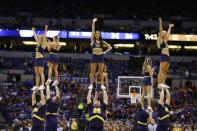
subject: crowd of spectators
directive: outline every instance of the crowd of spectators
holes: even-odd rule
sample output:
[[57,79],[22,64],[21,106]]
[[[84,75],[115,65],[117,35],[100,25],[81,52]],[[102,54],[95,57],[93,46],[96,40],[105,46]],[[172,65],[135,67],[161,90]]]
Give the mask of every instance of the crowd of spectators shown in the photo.
[[[30,127],[31,125],[31,116],[32,112],[31,103],[31,90],[30,90],[33,85],[33,82],[29,81],[23,82],[17,82],[14,84],[8,81],[8,83],[4,82],[4,84],[1,83],[0,97],[1,99],[0,98],[1,109],[0,107],[1,112],[4,117],[6,122],[9,123],[13,123],[13,126],[17,126],[22,127],[20,126]],[[60,84],[61,98],[59,111],[61,118],[59,118],[64,120],[70,118],[71,112],[73,109],[75,105],[77,99],[77,95],[81,92],[82,88],[80,84],[73,81],[67,82],[69,81],[62,81]],[[55,93],[53,87],[52,90],[52,94],[54,94]],[[63,121],[61,119],[60,123],[60,125]]]
[[[129,60],[114,60],[111,58],[107,58],[105,59],[106,67],[108,73],[108,77],[111,79],[116,79],[118,76],[123,75],[127,76],[130,75],[130,76],[135,75],[142,75],[141,67],[143,62],[143,57],[139,58],[138,62],[135,62],[136,58],[131,56]],[[61,56],[60,58],[59,69],[59,73],[67,77],[88,77],[89,75],[90,68],[89,66],[90,60],[85,58],[79,58],[81,59],[76,58],[66,57]],[[18,70],[22,70],[20,74],[34,75],[33,64],[33,60],[31,57],[15,58],[10,58],[0,57],[0,72],[3,73],[9,73],[9,71],[6,72],[5,69],[8,70],[13,69]],[[176,61],[172,61],[171,64],[169,71],[169,74],[175,75],[182,79],[195,79],[197,76],[197,67],[196,69],[197,62],[194,60],[190,61],[192,62],[187,62],[183,60],[178,62]],[[155,74],[157,74],[159,70],[159,62],[157,59],[153,59],[153,66],[155,69]],[[45,62],[45,73],[47,76],[47,59]]]
[[[192,130],[197,129],[197,123],[196,125],[197,120],[196,113],[197,113],[196,100],[194,103],[193,99],[196,94],[193,90],[191,94],[190,92],[189,94],[188,87],[185,87],[177,89],[173,89],[173,86],[171,90],[170,89],[171,95],[171,109],[172,113],[171,118],[172,122],[171,127],[172,130],[175,125],[179,124],[182,130],[183,130],[187,128]],[[123,130],[129,130],[133,128],[135,110],[135,106],[131,104],[130,99],[120,99],[116,98],[116,89],[112,87],[112,89],[110,86],[109,105],[108,112],[109,110],[108,117],[110,119],[112,119],[113,124],[110,124],[110,121],[108,122],[106,128],[111,129],[116,128],[117,130],[121,128]],[[153,112],[153,117],[156,123],[157,123],[157,114]],[[155,89],[155,98],[158,98],[158,90]],[[123,124],[124,122],[123,127],[119,124],[120,120]],[[156,108],[153,109],[156,110]],[[115,123],[117,122],[118,124]]]
[[[29,86],[25,86],[19,85],[15,87],[12,85],[8,86],[1,86],[0,95],[1,100],[0,101],[1,107],[1,111],[5,117],[4,118],[12,124],[11,128],[27,130],[31,128],[31,92]],[[171,111],[173,112],[171,116],[172,122],[171,129],[180,127],[182,130],[187,129],[193,130],[197,128],[196,121],[197,123],[197,108],[195,102],[197,101],[193,101],[193,96],[188,94],[186,87],[178,90],[171,88]],[[109,91],[109,102],[107,120],[105,124],[105,130],[108,131],[114,130],[119,131],[128,131],[133,129],[135,109],[135,106],[130,104],[130,99],[120,99],[116,98],[115,90],[115,86],[110,86]],[[80,93],[82,89],[78,83],[74,82],[66,83],[68,82],[62,82],[60,86],[61,92],[61,96],[60,108],[59,112],[60,114],[58,118],[58,131],[62,131],[63,129],[66,131],[70,129],[72,122],[71,114],[75,104],[76,104],[76,96]],[[157,114],[153,112],[153,117],[157,122]],[[77,125],[82,127],[81,122]],[[30,85],[33,83],[25,83]],[[86,97],[84,97],[84,105],[85,101]],[[85,115],[85,110],[84,113]]]
[[[111,32],[135,32],[143,34],[147,33],[150,34],[157,34],[158,32],[158,27],[151,26],[147,26],[143,27],[140,25],[140,21],[136,21],[136,25],[126,24],[119,24],[113,25],[101,24],[98,29],[102,31]],[[75,24],[75,20],[72,21],[65,24],[61,23],[62,24],[57,24],[60,22],[58,22],[49,21],[49,23],[45,23],[49,25],[50,30],[59,30],[78,31],[91,31],[91,26],[90,24],[86,24],[80,25],[81,26]],[[35,25],[31,22],[33,22],[33,18],[32,21],[26,20],[26,22],[25,23],[17,22],[19,24],[4,23],[0,24],[0,28],[3,29],[31,29],[32,26],[37,26],[35,27],[42,30],[44,25]],[[176,27],[173,29],[173,33],[184,34],[196,34],[197,32],[197,28],[196,26],[184,28],[183,29],[182,25],[176,25],[176,23],[174,23]],[[169,26],[165,26],[166,31],[168,27]]]
[[[0,99],[1,111],[5,116],[6,121],[13,124],[12,127],[17,128],[25,127],[23,129],[27,129],[31,127],[31,92],[30,90],[34,83],[33,81],[27,81],[23,82],[15,80],[13,80],[17,78],[10,79],[6,83],[1,84],[0,95]],[[188,82],[179,89],[172,87],[171,91],[171,108],[173,113],[171,116],[173,122],[171,128],[177,128],[179,127],[183,129],[196,129],[197,108],[195,102],[193,100],[196,94],[195,90],[193,90],[197,88],[189,88],[192,86],[196,86]],[[132,130],[134,120],[135,106],[131,105],[129,99],[122,99],[116,98],[116,91],[117,83],[110,82],[109,86],[110,86],[108,94],[109,96],[108,119],[105,124],[105,130],[109,131],[111,130],[124,131]],[[58,130],[66,130],[70,129],[72,122],[71,116],[72,112],[76,107],[75,106],[77,103],[78,94],[82,95],[83,89],[83,85],[76,81],[62,80],[59,87],[61,92],[60,113]],[[64,75],[66,77],[89,77],[89,60],[81,58],[80,59],[76,59],[69,57],[61,57],[61,62],[59,68],[60,75]],[[33,59],[28,57],[20,58],[8,58],[0,57],[0,68],[2,74],[2,70],[17,69],[21,69],[25,70],[23,74],[28,74],[33,75]],[[106,63],[108,75],[109,79],[116,79],[118,75],[132,75],[132,69],[130,69],[130,61],[134,62],[132,59],[128,60],[120,60],[106,59]],[[176,70],[188,70],[194,73],[196,69],[196,65],[195,61],[189,62],[185,62],[173,62],[171,67],[170,72],[176,74],[181,72]],[[193,75],[185,76],[183,72],[182,79],[191,79]],[[157,60],[153,60],[153,65],[157,68],[158,64]],[[153,114],[156,122],[157,120],[157,114]],[[158,97],[157,89],[155,91],[155,97]],[[86,101],[86,96],[84,96],[84,105]],[[138,73],[141,73],[141,69],[140,67]]]

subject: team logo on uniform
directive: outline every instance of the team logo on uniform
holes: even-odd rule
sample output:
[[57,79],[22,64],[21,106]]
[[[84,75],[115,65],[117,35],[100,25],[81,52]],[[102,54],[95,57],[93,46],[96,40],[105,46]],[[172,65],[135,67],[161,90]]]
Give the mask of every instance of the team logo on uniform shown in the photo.
[[96,44],[96,47],[99,48],[100,48],[100,44]]
[[93,113],[98,114],[102,113],[101,112],[101,108],[94,108],[93,111]]
[[165,111],[168,112],[169,112],[169,110],[166,106],[165,108]]
[[34,112],[38,112],[38,108],[34,108],[33,111]]

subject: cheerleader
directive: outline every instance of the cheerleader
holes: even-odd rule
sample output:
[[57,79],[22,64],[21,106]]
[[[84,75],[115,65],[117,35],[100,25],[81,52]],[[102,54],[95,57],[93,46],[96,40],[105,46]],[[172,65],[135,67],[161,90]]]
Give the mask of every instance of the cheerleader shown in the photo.
[[167,41],[168,42],[172,27],[174,27],[174,24],[169,24],[169,27],[167,32],[163,30],[162,24],[162,20],[163,19],[159,18],[159,34],[157,42],[157,46],[160,50],[161,49],[160,63],[160,67],[158,77],[158,88],[171,88],[165,84],[166,79],[168,71],[170,64],[170,57],[168,45]]
[[144,76],[142,90],[142,96],[141,101],[144,108],[144,97],[146,93],[147,95],[148,105],[148,109],[152,109],[151,107],[151,103],[152,95],[151,97],[152,91],[152,78],[154,70],[152,67],[152,61],[148,58],[146,58],[143,65],[143,68],[142,68]]
[[[46,100],[44,95],[43,90],[40,90],[40,95],[36,94],[36,91],[33,91],[32,96],[32,105],[33,109],[32,114],[32,126],[31,131],[44,131],[44,120],[45,120],[44,118],[46,110]],[[41,95],[41,100],[40,98]]]
[[45,84],[45,85],[49,85],[51,83],[52,69],[54,72],[55,76],[55,80],[53,84],[51,85],[54,86],[59,84],[58,77],[58,61],[59,55],[58,57],[58,52],[61,48],[61,47],[58,36],[54,36],[53,38],[53,42],[50,42],[49,40],[49,44],[47,46],[47,50],[49,51],[48,64],[48,79],[46,83]]
[[[35,27],[32,27],[33,32],[35,40],[36,40],[37,45],[35,49],[35,57],[34,62],[35,78],[36,84],[32,89],[32,90],[36,90],[38,89],[43,90],[45,88],[44,85],[45,80],[44,71],[44,51],[46,47],[46,41],[47,43],[46,37],[46,33],[48,29],[48,27],[49,26],[45,25],[45,30],[43,35],[39,35],[37,36],[35,31]],[[40,81],[41,79],[41,83]]]
[[[111,50],[112,49],[111,45],[106,42],[102,40],[101,35],[102,34],[98,31],[95,31],[95,23],[97,20],[97,18],[95,18],[93,19],[92,28],[91,44],[92,46],[92,57],[90,66],[91,70],[90,75],[90,84],[89,88],[93,89],[93,83],[94,83],[96,68],[98,64],[98,71],[100,76],[101,82],[101,89],[105,89],[106,87],[104,85],[104,81],[103,83],[104,79],[103,75],[104,65],[104,54],[105,54]],[[103,49],[105,45],[108,48],[104,51]]]

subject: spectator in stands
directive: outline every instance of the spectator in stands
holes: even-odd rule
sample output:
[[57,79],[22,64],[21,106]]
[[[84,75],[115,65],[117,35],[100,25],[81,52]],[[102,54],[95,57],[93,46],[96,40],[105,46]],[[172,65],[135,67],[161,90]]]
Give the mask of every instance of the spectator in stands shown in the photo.
[[149,131],[156,131],[157,125],[155,122],[156,121],[152,118],[149,124],[148,123],[148,127]]
[[185,74],[186,79],[188,79],[190,75],[189,71],[187,70],[189,69],[186,69]]
[[19,131],[22,126],[21,121],[20,121],[17,119],[15,119],[13,125],[13,131]]

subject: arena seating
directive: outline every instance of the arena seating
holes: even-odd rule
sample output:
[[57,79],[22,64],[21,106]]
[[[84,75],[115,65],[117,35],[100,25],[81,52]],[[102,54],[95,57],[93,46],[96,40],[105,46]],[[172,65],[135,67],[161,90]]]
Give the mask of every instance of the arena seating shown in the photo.
[[[34,85],[34,81],[26,81],[22,82],[19,80],[10,79],[1,83],[0,97],[2,97],[0,102],[1,106],[1,111],[7,123],[14,123],[15,127],[17,125],[21,127],[28,128],[31,126],[31,93],[30,88]],[[172,119],[173,120],[172,127],[173,129],[174,124],[181,124],[182,129],[185,129],[191,127],[192,129],[196,128],[196,107],[194,99],[196,98],[195,85],[186,84],[179,88],[171,88],[171,107],[173,112]],[[81,84],[75,81],[69,81],[65,80],[60,82],[61,100],[60,108],[59,125],[62,128],[68,128],[66,123],[70,123],[71,118],[78,118],[79,125],[85,122],[85,109],[81,116],[77,110],[77,106],[81,100],[86,106],[86,89],[83,84]],[[112,129],[116,129],[129,130],[133,128],[133,120],[135,109],[131,104],[130,106],[130,100],[124,99],[117,99],[115,94],[116,90],[116,84],[110,83],[109,97],[110,101],[109,100],[108,117],[109,119],[106,123],[105,128],[109,130]],[[65,57],[66,58],[61,58],[61,62],[59,70],[60,74],[65,74],[70,77],[88,77],[89,67],[87,63],[90,61],[83,59],[76,59]],[[119,75],[127,75],[131,74],[129,65],[129,61],[120,61],[116,60],[106,59],[107,67],[108,74],[110,79],[116,78]],[[31,70],[28,74],[32,74],[32,58],[26,58],[19,58],[15,59],[7,58],[1,58],[1,62],[0,67],[1,70],[8,69],[22,69],[21,67],[28,66]],[[196,64],[194,61],[190,63],[186,62],[172,62],[170,74],[176,74],[185,67],[185,70],[192,70],[193,74],[196,70]],[[192,76],[193,75],[186,76],[183,73],[182,78],[188,77],[188,83]],[[114,126],[108,126],[115,122]],[[137,71],[140,75],[141,70]],[[180,66],[177,69],[177,63]],[[154,114],[155,119],[158,117]],[[157,90],[155,95],[157,98]],[[154,61],[155,65],[158,62]],[[12,63],[17,63],[17,67],[16,65]],[[80,127],[84,129],[84,126]],[[4,66],[9,65],[11,66]]]
[[[83,31],[91,31],[91,22],[94,17],[98,18],[99,22],[95,25],[99,30],[109,32],[136,32],[143,36],[145,33],[152,34],[158,33],[158,18],[162,17],[164,24],[165,31],[170,23],[174,23],[175,27],[171,32],[179,34],[197,34],[197,13],[195,13],[196,7],[195,2],[183,1],[179,0],[178,2],[170,1],[147,1],[142,0],[130,1],[132,4],[122,1],[111,1],[101,0],[97,1],[87,0],[74,0],[70,1],[58,0],[53,1],[47,0],[18,0],[7,0],[0,3],[0,29],[7,29],[11,30],[26,29],[30,30],[34,26],[38,29],[42,29],[46,23],[50,30]],[[33,41],[33,38],[5,37],[1,37],[0,42],[0,130],[5,131],[9,130],[20,131],[30,131],[32,124],[31,119],[32,115],[31,98],[32,91],[30,90],[34,85],[34,61],[31,56],[35,46],[23,44],[23,40]],[[134,115],[136,111],[135,105],[131,105],[130,99],[121,99],[116,97],[117,81],[117,76],[142,76],[142,64],[145,56],[152,57],[153,65],[155,69],[154,76],[154,99],[158,98],[158,90],[155,86],[159,67],[159,62],[158,58],[160,53],[156,48],[155,41],[144,40],[144,37],[138,41],[116,40],[108,40],[113,47],[115,43],[134,44],[133,48],[114,49],[108,55],[112,56],[105,58],[105,62],[109,80],[109,89],[108,93],[109,99],[109,105],[107,109],[107,119],[104,126],[105,131],[129,131],[133,130],[134,124]],[[91,53],[89,46],[90,40],[72,39],[60,39],[68,44],[61,49],[61,56],[59,66],[59,78],[60,82],[59,86],[61,97],[59,106],[58,125],[58,131],[66,131],[70,130],[72,119],[76,117],[79,131],[85,131],[87,123],[86,115],[87,110],[87,88],[89,84],[90,62],[89,58]],[[170,53],[173,58],[170,67],[168,74],[167,84],[171,86],[170,90],[171,96],[170,106],[171,108],[171,122],[170,130],[175,130],[178,128],[185,131],[197,131],[197,71],[196,50],[182,48],[186,45],[194,45],[197,43],[191,42],[184,42],[180,41],[176,42],[169,41],[169,45],[181,45],[181,49],[170,48]],[[153,112],[153,117],[157,124],[157,113]],[[47,63],[45,60],[45,76],[47,76]],[[83,103],[83,109],[79,111],[78,105]],[[70,53],[77,53],[77,55],[67,55]],[[27,54],[24,58],[20,54]],[[79,57],[86,54],[86,58]],[[55,87],[51,87],[53,93]],[[120,54],[123,57],[119,58]]]

